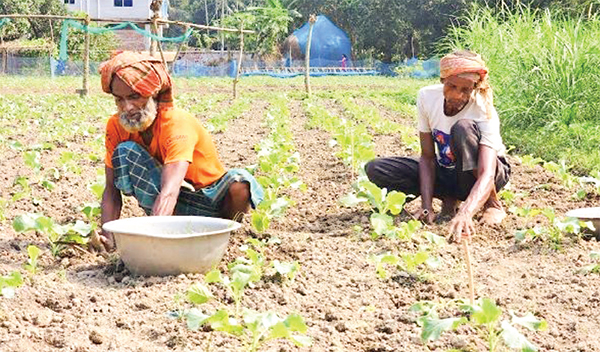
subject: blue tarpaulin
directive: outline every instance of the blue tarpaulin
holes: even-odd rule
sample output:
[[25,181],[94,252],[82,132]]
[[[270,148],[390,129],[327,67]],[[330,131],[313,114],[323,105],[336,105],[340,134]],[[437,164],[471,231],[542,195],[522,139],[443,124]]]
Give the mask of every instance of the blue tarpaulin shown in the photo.
[[[337,63],[336,67],[341,65],[342,58],[345,54],[348,60],[347,65],[350,66],[351,50],[351,41],[345,32],[337,26],[324,15],[319,15],[314,25],[310,53],[310,67],[320,67],[331,66],[331,62]],[[301,27],[293,32],[292,36],[296,38],[302,52],[304,55],[306,51],[309,29],[308,21]]]

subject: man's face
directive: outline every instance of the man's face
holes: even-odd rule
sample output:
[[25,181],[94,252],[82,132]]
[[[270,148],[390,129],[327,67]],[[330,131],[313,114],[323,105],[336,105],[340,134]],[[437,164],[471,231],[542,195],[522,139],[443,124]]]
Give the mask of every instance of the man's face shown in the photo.
[[152,125],[157,115],[157,105],[155,99],[141,96],[130,87],[119,77],[115,75],[111,83],[111,90],[115,100],[118,109],[119,121],[123,128],[130,133],[140,132],[145,130]]
[[468,103],[471,98],[475,85],[475,81],[457,76],[452,76],[447,78],[443,82],[444,86],[443,90],[444,100],[444,112],[446,116],[454,116],[460,112]]

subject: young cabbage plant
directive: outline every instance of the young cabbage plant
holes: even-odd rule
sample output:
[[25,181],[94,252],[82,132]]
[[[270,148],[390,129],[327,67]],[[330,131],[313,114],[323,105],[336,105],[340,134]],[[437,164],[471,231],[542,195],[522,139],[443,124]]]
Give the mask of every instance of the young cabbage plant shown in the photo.
[[19,233],[31,231],[36,231],[46,235],[49,241],[51,253],[56,257],[69,245],[86,245],[89,239],[89,235],[92,229],[92,226],[81,221],[77,220],[75,224],[69,224],[63,225],[57,224],[50,218],[39,214],[27,213],[13,218],[13,229]]
[[[256,351],[267,342],[277,339],[286,339],[301,347],[311,346],[311,339],[305,335],[307,328],[302,317],[297,314],[291,314],[284,318],[280,318],[275,312],[258,312],[241,307],[245,288],[260,280],[264,271],[265,259],[260,249],[265,244],[256,240],[241,248],[247,256],[238,258],[228,266],[230,277],[215,269],[206,274],[204,281],[208,284],[220,284],[224,286],[232,297],[235,303],[234,311],[232,313],[225,304],[218,302],[218,307],[213,314],[195,307],[187,310],[181,308],[169,315],[184,319],[189,329],[196,330],[207,324],[214,331],[224,332],[239,339],[245,351]],[[186,295],[189,302],[198,306],[215,299],[208,286],[198,283],[189,288]]]
[[595,230],[593,223],[589,221],[581,221],[576,218],[569,218],[561,219],[557,218],[554,209],[550,208],[541,209],[531,208],[512,208],[511,211],[520,216],[531,218],[541,214],[547,219],[550,224],[549,226],[537,226],[533,228],[524,229],[516,231],[515,236],[515,240],[519,243],[523,242],[530,238],[532,241],[541,240],[548,240],[555,249],[560,249],[565,234],[581,236],[585,229]]
[[0,277],[0,295],[6,298],[13,298],[15,295],[15,289],[19,287],[23,284],[23,280],[21,275],[18,271],[14,271],[9,274]]
[[[512,350],[531,352],[537,351],[537,347],[530,342],[515,326],[520,326],[532,331],[543,331],[548,327],[545,320],[536,318],[533,314],[529,313],[521,317],[509,310],[510,319],[502,319],[503,314],[501,309],[490,298],[482,298],[472,305],[464,303],[466,300],[455,300],[447,304],[434,304],[430,302],[419,302],[411,307],[411,311],[422,314],[417,320],[417,324],[421,326],[421,340],[425,343],[439,339],[444,332],[455,330],[460,325],[469,325],[487,342],[489,352],[497,351],[503,346]],[[454,305],[458,305],[458,309],[463,312],[466,316],[444,318],[440,319],[437,312],[440,307],[446,309]]]
[[370,236],[374,239],[384,236],[390,238],[406,240],[411,238],[414,233],[423,226],[419,221],[413,220],[401,223],[398,227],[394,225],[394,216],[399,214],[403,209],[407,197],[404,193],[395,191],[388,192],[385,188],[381,189],[376,185],[365,178],[360,178],[355,185],[356,193],[351,193],[341,198],[340,203],[345,206],[352,207],[362,203],[369,202],[372,208],[372,213],[370,217],[370,221],[373,231]]
[[41,251],[37,246],[33,245],[29,245],[27,248],[28,257],[27,261],[24,265],[25,270],[26,270],[32,275],[38,274],[39,270],[38,263],[38,259],[41,253]]
[[579,270],[579,273],[584,275],[591,274],[600,274],[600,252],[594,252],[594,251],[590,253],[590,257],[594,262],[595,263],[586,266]]
[[300,269],[300,265],[298,261],[290,262],[281,262],[278,260],[276,260],[271,263],[277,274],[283,279],[288,281],[289,283],[293,283],[296,276]]

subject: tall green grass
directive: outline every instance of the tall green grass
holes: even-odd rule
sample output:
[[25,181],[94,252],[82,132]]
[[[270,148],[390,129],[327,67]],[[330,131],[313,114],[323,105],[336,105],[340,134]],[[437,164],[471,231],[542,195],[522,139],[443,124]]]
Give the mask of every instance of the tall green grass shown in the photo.
[[444,51],[466,48],[481,54],[489,66],[492,85],[495,90],[495,100],[503,126],[502,133],[507,145],[514,145],[521,153],[531,153],[549,160],[565,160],[573,166],[576,172],[586,173],[593,169],[600,169],[600,19],[596,17],[586,17],[574,18],[551,10],[537,11],[524,7],[513,10],[495,10],[484,7],[474,7],[464,19],[463,25],[452,28],[447,38],[442,44]]

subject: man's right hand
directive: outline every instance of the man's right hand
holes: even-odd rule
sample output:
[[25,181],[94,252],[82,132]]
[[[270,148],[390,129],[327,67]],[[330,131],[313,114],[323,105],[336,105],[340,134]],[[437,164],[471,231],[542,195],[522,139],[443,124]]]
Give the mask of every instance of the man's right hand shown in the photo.
[[433,210],[425,209],[420,209],[414,216],[416,219],[424,222],[427,224],[432,224],[435,220],[436,216]]

